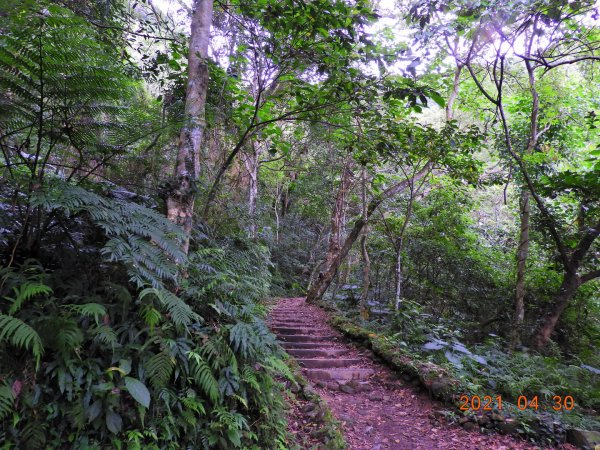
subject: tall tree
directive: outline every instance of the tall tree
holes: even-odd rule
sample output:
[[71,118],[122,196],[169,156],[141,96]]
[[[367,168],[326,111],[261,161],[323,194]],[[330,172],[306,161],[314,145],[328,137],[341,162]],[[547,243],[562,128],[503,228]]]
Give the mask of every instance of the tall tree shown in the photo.
[[[560,66],[597,60],[598,44],[595,40],[595,32],[589,30],[585,24],[585,17],[590,12],[589,5],[583,3],[575,5],[523,5],[510,17],[506,17],[498,10],[490,15],[492,19],[479,21],[473,29],[471,48],[462,62],[468,70],[477,87],[486,99],[494,105],[502,130],[504,143],[510,157],[517,166],[524,185],[520,199],[520,230],[517,254],[517,275],[514,319],[511,343],[512,348],[517,344],[525,313],[525,273],[529,250],[530,228],[530,200],[534,201],[542,217],[542,222],[550,234],[563,269],[563,281],[542,324],[534,335],[533,343],[540,350],[546,346],[562,313],[576,292],[580,285],[599,276],[599,271],[592,270],[583,275],[578,274],[591,252],[592,245],[599,234],[600,223],[581,228],[575,239],[577,243],[572,251],[564,242],[571,239],[559,224],[560,220],[544,198],[541,192],[549,190],[538,183],[535,174],[540,168],[529,162],[537,150],[542,136],[553,124],[549,123],[540,131],[540,99],[537,87],[538,72],[543,76]],[[530,96],[529,114],[526,139],[519,136],[507,112],[507,78],[513,62],[520,62],[525,70]],[[520,150],[514,143],[520,139],[526,143]],[[578,24],[578,36],[570,32],[574,24]],[[594,221],[592,212],[586,219]],[[489,9],[500,8],[498,4]]]
[[193,224],[194,205],[196,197],[196,183],[200,175],[200,150],[206,126],[205,111],[209,80],[208,57],[208,50],[213,11],[213,0],[194,0],[188,61],[188,78],[186,90],[185,113],[185,122],[181,130],[174,173],[174,183],[166,201],[168,218],[183,227],[186,236],[183,246],[185,253],[189,251],[189,242]]

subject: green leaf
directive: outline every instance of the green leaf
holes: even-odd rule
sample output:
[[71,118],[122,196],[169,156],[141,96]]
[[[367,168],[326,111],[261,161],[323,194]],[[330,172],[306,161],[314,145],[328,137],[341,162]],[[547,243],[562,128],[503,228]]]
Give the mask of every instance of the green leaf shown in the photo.
[[446,105],[444,99],[436,92],[430,91],[428,97],[430,98],[437,104],[442,108],[444,108]]
[[131,360],[129,359],[121,359],[119,362],[119,366],[122,371],[123,371],[125,375],[128,375],[131,371]]
[[106,414],[106,423],[107,427],[112,433],[116,434],[120,432],[122,428],[122,423],[123,425],[122,419],[120,415],[109,409]]
[[90,405],[86,412],[88,419],[89,423],[93,421],[101,414],[102,410],[102,402],[101,400],[97,400],[92,404]]
[[146,408],[148,408],[150,404],[150,393],[146,385],[137,379],[130,377],[125,377],[124,381],[127,389],[131,396],[139,403]]

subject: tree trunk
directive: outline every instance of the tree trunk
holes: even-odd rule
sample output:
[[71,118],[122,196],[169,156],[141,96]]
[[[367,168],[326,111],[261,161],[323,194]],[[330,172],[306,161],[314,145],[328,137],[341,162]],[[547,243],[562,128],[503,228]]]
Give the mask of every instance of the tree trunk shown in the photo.
[[258,195],[258,174],[260,149],[256,145],[253,140],[251,144],[252,150],[251,154],[244,154],[244,164],[249,177],[248,190],[248,208],[249,222],[248,233],[250,238],[257,238],[257,225],[256,210]]
[[360,313],[362,318],[366,320],[369,316],[369,311],[367,303],[370,284],[370,260],[367,247],[367,241],[369,226],[368,226],[366,190],[367,176],[366,168],[363,167],[362,180],[362,199],[363,219],[366,224],[364,228],[361,240],[361,251],[364,265],[363,270],[363,287],[360,300]]
[[551,310],[548,314],[543,324],[538,330],[534,339],[534,345],[539,351],[543,350],[549,341],[551,336],[554,331],[560,317],[571,299],[575,294],[581,284],[581,278],[574,273],[567,272],[564,276],[559,292],[553,299],[553,305]]
[[[515,291],[515,310],[509,350],[514,350],[519,343],[524,320],[525,308],[526,284],[525,280],[527,260],[529,255],[530,202],[530,192],[527,188],[523,187],[521,192],[520,205],[520,233],[517,251],[517,277]],[[532,110],[530,120],[530,134],[527,146],[524,154],[529,155],[533,153],[539,137],[538,128],[539,104],[539,96],[536,88],[535,69],[528,60],[526,63],[528,73],[529,85],[532,97]],[[527,55],[530,55],[531,47],[526,50]]]
[[[361,233],[366,223],[365,219],[362,217],[356,221],[354,226],[349,234],[344,241],[343,246],[329,247],[324,263],[322,264],[316,280],[310,288],[307,293],[306,301],[310,303],[316,301],[322,297],[330,285],[336,274],[341,263],[347,255]],[[413,183],[427,175],[431,169],[429,162],[425,167],[418,172],[412,179],[404,180],[394,185],[387,189],[380,195],[371,200],[367,209],[366,219],[369,219],[383,201],[401,192]]]
[[402,263],[402,251],[403,237],[401,236],[396,246],[396,253],[395,276],[396,285],[395,288],[395,292],[394,307],[397,312],[400,308],[401,303],[403,296],[403,286]]
[[209,76],[207,60],[213,9],[213,0],[195,0],[191,28],[191,34],[188,61],[188,79],[186,91],[185,116],[185,123],[181,131],[174,175],[174,183],[166,201],[168,219],[182,226],[185,234],[183,249],[186,254],[189,249],[189,241],[192,228],[195,197],[195,184],[200,174],[200,149],[205,129],[205,107],[207,95]]
[[[349,167],[349,158],[344,165],[341,181],[336,197],[336,199],[331,217],[331,224],[328,248],[324,260],[321,265],[316,281],[309,289],[307,295],[307,301],[313,301],[321,297],[324,292],[321,292],[322,286],[321,278],[327,277],[326,283],[328,287],[337,273],[341,261],[335,261],[340,253],[341,238],[344,213],[347,192],[349,191],[351,183],[352,173]],[[335,265],[335,270],[330,273],[330,268]]]
[[449,121],[453,120],[454,116],[454,104],[457,98],[459,90],[460,77],[462,71],[463,65],[457,62],[457,66],[455,70],[453,82],[453,88],[450,95],[447,103],[445,113],[446,111],[446,119],[449,123]]
[[529,250],[530,207],[530,192],[524,187],[521,192],[520,205],[520,233],[517,254],[517,273],[515,303],[515,312],[512,330],[510,349],[513,351],[520,342],[521,330],[524,320],[526,287],[525,282],[526,266]]

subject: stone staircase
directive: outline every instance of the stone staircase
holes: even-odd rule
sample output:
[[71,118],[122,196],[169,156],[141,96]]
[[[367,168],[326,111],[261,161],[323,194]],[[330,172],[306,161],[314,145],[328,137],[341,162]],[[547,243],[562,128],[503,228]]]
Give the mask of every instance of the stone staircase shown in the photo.
[[350,355],[350,348],[343,344],[341,338],[330,328],[318,323],[312,318],[306,316],[305,310],[299,307],[304,300],[295,298],[295,302],[277,305],[269,316],[269,325],[286,351],[295,358],[303,370],[303,374],[312,382],[326,384],[330,382],[341,384],[352,382],[364,382],[375,372],[371,369],[361,367],[361,360]]

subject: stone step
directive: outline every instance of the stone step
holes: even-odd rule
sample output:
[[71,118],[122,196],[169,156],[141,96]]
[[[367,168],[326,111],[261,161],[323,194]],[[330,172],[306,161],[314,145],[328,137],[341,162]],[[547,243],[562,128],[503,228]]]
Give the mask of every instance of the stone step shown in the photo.
[[[324,349],[324,344],[321,342],[281,342],[282,346],[287,349]],[[333,346],[331,349],[335,349]]]
[[287,353],[297,358],[334,358],[342,356],[348,353],[350,351],[345,349],[325,348],[316,349],[296,348],[286,348]]
[[309,329],[313,330],[322,329],[322,327],[316,327],[314,324],[310,323],[295,323],[297,322],[291,323],[278,322],[276,323],[269,323],[267,324],[271,329],[276,328],[302,328]]
[[268,317],[272,320],[287,321],[313,321],[300,315],[271,315]]
[[279,341],[296,342],[326,342],[334,340],[337,337],[329,335],[309,335],[298,334],[294,335],[282,335],[278,336]]
[[267,322],[270,324],[280,324],[283,326],[300,324],[307,325],[313,325],[314,327],[314,321],[310,320],[287,319],[283,318],[269,318],[271,319]]
[[343,368],[321,369],[310,369],[308,368],[303,371],[310,380],[315,381],[348,381],[352,380],[363,381],[367,380],[369,376],[373,375],[375,371],[371,369],[359,368]]
[[300,365],[306,368],[324,369],[333,368],[349,368],[352,366],[358,365],[361,363],[361,359],[351,358],[298,358],[297,361]]
[[311,334],[317,331],[321,331],[322,329],[323,328],[313,326],[312,324],[268,324],[269,328],[274,332],[276,333],[279,331],[276,329],[282,328],[287,329],[285,328],[301,329],[310,330]]
[[295,335],[302,334],[307,335],[319,330],[318,328],[312,327],[297,327],[271,327],[273,332],[278,335]]

